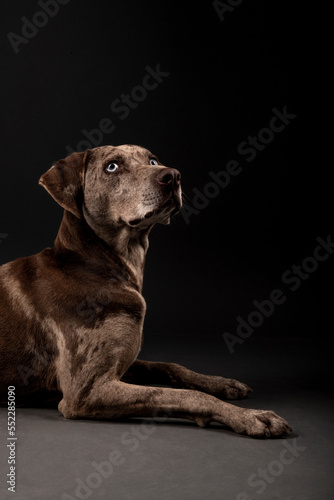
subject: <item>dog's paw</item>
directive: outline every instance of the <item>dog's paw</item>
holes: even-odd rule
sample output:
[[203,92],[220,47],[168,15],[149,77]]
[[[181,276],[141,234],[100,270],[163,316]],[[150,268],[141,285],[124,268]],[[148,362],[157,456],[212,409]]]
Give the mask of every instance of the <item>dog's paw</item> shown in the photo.
[[258,438],[267,438],[288,435],[292,430],[288,423],[281,417],[272,411],[268,410],[240,409],[240,414],[238,413],[232,425],[233,430],[239,433]]
[[224,399],[228,399],[233,400],[246,398],[253,390],[247,385],[234,379],[219,377],[215,377],[216,379],[213,385],[213,390],[212,395],[219,398]]

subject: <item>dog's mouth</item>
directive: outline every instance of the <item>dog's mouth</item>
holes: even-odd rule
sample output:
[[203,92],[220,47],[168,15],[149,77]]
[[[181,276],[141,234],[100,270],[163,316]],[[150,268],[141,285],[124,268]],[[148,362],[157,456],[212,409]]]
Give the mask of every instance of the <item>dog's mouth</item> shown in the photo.
[[151,211],[146,214],[145,214],[144,218],[140,218],[129,221],[129,225],[132,226],[136,226],[140,224],[142,222],[148,219],[149,219],[155,215],[155,211]]
[[[135,227],[139,225],[144,222],[154,222],[155,218],[157,223],[161,219],[165,220],[168,216],[168,218],[178,213],[181,208],[182,203],[179,197],[175,196],[172,196],[161,206],[158,209],[149,211],[146,213],[144,217],[135,219],[129,221],[129,226]],[[170,211],[171,207],[173,209]]]

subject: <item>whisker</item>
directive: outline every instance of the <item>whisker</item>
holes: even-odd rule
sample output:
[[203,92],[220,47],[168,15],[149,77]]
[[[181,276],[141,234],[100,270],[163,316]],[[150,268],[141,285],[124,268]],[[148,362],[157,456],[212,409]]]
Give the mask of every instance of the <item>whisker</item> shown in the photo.
[[191,205],[192,203],[191,199],[189,197],[183,189],[182,194],[182,201],[187,205]]

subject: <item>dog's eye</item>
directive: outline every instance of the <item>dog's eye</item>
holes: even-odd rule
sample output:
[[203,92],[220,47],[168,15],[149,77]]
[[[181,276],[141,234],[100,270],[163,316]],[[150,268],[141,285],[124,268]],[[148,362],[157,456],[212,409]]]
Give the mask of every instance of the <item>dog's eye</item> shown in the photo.
[[158,163],[156,159],[152,158],[150,160],[150,165],[158,165]]
[[113,173],[117,171],[119,167],[117,163],[115,162],[109,162],[106,168],[107,173],[108,172]]

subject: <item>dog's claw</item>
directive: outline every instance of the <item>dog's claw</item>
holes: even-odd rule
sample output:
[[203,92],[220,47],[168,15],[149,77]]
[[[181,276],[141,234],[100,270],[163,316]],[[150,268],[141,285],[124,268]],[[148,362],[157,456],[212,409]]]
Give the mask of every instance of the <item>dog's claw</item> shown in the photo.
[[268,410],[240,409],[241,415],[239,415],[236,422],[232,427],[236,432],[254,437],[261,438],[266,437],[264,438],[278,437],[288,435],[292,430],[287,421],[272,411]]

